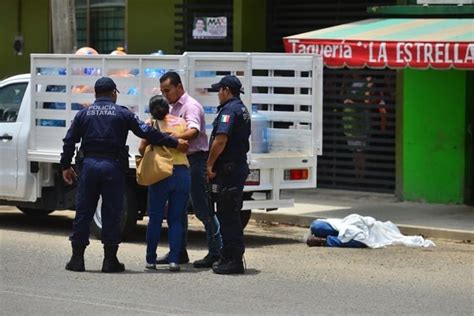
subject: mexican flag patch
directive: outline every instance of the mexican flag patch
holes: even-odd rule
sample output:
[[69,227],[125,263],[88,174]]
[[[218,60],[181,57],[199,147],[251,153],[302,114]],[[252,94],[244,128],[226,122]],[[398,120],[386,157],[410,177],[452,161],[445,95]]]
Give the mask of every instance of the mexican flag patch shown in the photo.
[[223,123],[229,123],[230,119],[230,115],[222,115],[221,118],[221,120],[219,120]]

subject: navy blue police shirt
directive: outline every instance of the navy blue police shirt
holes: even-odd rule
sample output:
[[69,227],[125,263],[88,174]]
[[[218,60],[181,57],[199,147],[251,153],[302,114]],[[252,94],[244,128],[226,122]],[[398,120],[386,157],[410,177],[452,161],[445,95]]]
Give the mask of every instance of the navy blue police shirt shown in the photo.
[[81,109],[76,115],[63,141],[63,152],[61,155],[61,163],[63,170],[70,167],[75,148],[75,144],[81,141],[81,147],[85,153],[97,153],[114,155],[125,149],[129,129],[138,137],[147,139],[153,145],[161,145],[176,148],[178,143],[176,139],[165,134],[151,127],[142,121],[132,112],[125,107],[115,104],[111,98],[107,97],[98,97],[91,106]]
[[213,130],[211,136],[210,146],[212,147],[212,143],[216,135],[221,134],[225,134],[228,136],[228,140],[223,151],[216,161],[217,165],[221,163],[233,161],[233,162],[246,163],[247,159],[247,153],[249,150],[249,138],[251,131],[251,121],[249,112],[243,103],[239,98],[234,97],[218,107],[218,114],[213,123]]

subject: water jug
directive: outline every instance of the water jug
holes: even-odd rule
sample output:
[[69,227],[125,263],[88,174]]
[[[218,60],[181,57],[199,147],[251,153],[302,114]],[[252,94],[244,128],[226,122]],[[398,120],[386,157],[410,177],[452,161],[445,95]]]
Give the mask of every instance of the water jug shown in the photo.
[[[158,79],[167,72],[167,70],[162,68],[146,68],[144,72],[145,73],[145,77],[150,78],[158,78]],[[162,51],[161,49],[149,55],[155,56],[159,56],[164,55],[163,49]]]
[[269,153],[268,132],[269,122],[267,118],[262,114],[257,111],[257,106],[252,104],[251,125],[251,135],[252,153]]

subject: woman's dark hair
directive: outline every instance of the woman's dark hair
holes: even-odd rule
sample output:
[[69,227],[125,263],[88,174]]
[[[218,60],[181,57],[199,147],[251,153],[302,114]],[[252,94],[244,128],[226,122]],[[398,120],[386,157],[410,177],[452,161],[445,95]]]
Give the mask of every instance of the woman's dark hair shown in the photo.
[[167,100],[161,95],[156,95],[152,97],[151,96],[149,103],[149,110],[151,115],[153,119],[162,120],[169,112],[169,104]]

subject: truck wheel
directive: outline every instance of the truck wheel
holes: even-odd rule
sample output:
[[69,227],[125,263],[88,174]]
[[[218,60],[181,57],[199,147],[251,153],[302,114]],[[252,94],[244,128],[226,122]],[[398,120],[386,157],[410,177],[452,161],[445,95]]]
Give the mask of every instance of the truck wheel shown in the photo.
[[240,215],[242,229],[246,229],[245,228],[247,225],[251,216],[251,210],[241,210]]
[[[241,210],[240,215],[242,229],[246,229],[245,228],[247,225],[251,216],[251,210]],[[243,201],[254,200],[252,197],[252,192],[243,192]]]
[[18,207],[18,209],[26,215],[31,216],[46,216],[53,212],[55,210],[41,209],[37,209],[21,207]]
[[[120,228],[122,240],[126,240],[127,236],[135,229],[137,222],[137,218],[138,210],[136,196],[135,191],[130,188],[126,188],[126,193],[124,197],[124,202],[122,210]],[[91,225],[91,231],[97,239],[101,239],[102,225],[101,207],[102,203],[102,199],[100,197]]]

